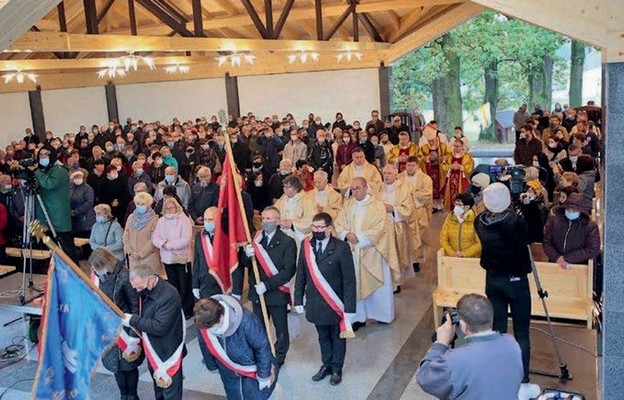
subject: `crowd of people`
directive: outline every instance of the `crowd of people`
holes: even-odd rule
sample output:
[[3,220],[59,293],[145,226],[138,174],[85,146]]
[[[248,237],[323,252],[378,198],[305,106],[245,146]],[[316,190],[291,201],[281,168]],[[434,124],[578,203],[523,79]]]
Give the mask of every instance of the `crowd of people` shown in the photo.
[[[317,328],[323,365],[311,379],[318,382],[328,376],[332,385],[341,384],[347,338],[372,320],[386,325],[394,321],[394,294],[418,272],[435,240],[431,236],[432,213],[448,211],[439,240],[446,255],[458,257],[482,257],[482,265],[494,282],[500,274],[497,256],[510,261],[509,252],[525,243],[542,242],[548,258],[562,266],[585,263],[600,252],[598,229],[590,217],[601,134],[582,111],[568,130],[555,113],[529,116],[524,105],[514,119],[519,130],[514,157],[515,164],[524,166],[525,183],[516,200],[501,182],[503,175],[476,166],[460,126],[449,137],[417,113],[410,123],[396,116],[385,122],[374,109],[367,124],[347,123],[340,112],[331,124],[312,114],[300,123],[292,115],[258,118],[252,114],[219,122],[216,116],[182,122],[175,117],[171,123],[135,121],[128,117],[125,126],[114,120],[105,126],[80,127],[78,132],[58,136],[49,131],[42,139],[27,128],[24,139],[12,142],[0,156],[0,249],[22,239],[27,187],[35,181],[51,220],[47,221],[38,205],[35,216],[51,225],[62,248],[75,260],[86,257],[101,286],[124,287],[125,325],[140,329],[146,350],[158,399],[181,399],[184,320],[195,317],[206,367],[220,373],[229,398],[267,398],[274,386],[272,363],[279,368],[285,363],[290,344],[287,320],[288,309],[301,313]],[[256,238],[240,249],[240,266],[232,273],[233,291],[227,294],[211,268],[222,167],[226,156],[225,135],[229,137],[241,187],[245,214]],[[104,365],[116,374],[123,399],[136,399],[136,361],[127,362],[118,350]],[[509,299],[501,282],[497,290],[487,289],[494,311],[494,330],[506,333],[506,312]],[[513,329],[523,353],[523,383],[528,383],[528,321],[525,311],[517,325],[527,329]],[[259,282],[250,271],[248,295],[253,311],[240,308],[245,268],[250,268],[252,257],[259,262]],[[260,296],[264,297],[276,335],[274,356],[264,333]],[[500,232],[523,236],[510,247],[500,249]],[[89,238],[89,244],[76,249],[73,238]],[[525,262],[517,270],[526,282]],[[109,290],[116,303],[120,291]],[[551,125],[540,127],[545,115]]]

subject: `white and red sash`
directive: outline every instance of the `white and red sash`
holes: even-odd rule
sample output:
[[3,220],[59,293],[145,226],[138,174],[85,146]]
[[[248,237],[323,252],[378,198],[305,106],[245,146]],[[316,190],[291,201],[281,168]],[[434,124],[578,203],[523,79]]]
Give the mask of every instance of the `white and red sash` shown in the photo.
[[[255,252],[255,256],[266,275],[270,278],[279,273],[279,271],[272,260],[267,252],[264,248],[260,243],[262,234],[259,230],[255,236],[252,242]],[[287,282],[277,288],[281,291],[289,295],[290,300],[290,287],[288,282]]]
[[200,332],[206,346],[211,354],[227,368],[236,374],[242,376],[252,379],[257,379],[257,365],[241,365],[231,360],[216,336],[212,334],[206,329],[200,329]]
[[330,307],[340,318],[340,338],[354,338],[355,335],[352,329],[351,323],[345,315],[343,302],[331,287],[320,271],[316,262],[316,258],[310,242],[310,238],[306,238],[303,243],[307,269],[308,269],[314,285],[319,293]]
[[[123,358],[130,362],[137,360],[140,356],[142,352],[142,349],[140,345],[140,338],[131,336],[122,328],[119,335],[116,340],[116,343],[122,352]],[[90,275],[90,278],[94,285],[99,288],[100,280],[98,276],[92,271]]]
[[[186,326],[184,312],[181,309],[182,319],[181,317],[183,333],[182,341],[171,356],[166,360],[162,360],[154,349],[148,336],[144,331],[141,335],[146,356],[151,367],[154,372],[153,377],[155,383],[158,387],[167,388],[172,384],[172,378],[178,371],[180,369],[183,357],[183,350],[185,342],[186,332]],[[140,310],[143,302],[140,299],[139,302]]]

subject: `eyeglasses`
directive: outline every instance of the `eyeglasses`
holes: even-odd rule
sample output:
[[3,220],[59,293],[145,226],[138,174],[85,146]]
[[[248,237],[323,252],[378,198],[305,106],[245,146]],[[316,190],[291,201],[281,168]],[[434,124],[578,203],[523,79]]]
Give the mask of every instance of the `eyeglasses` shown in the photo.
[[318,226],[320,225],[311,225],[311,228],[316,229],[324,229],[328,227],[328,225]]
[[358,186],[354,187],[350,187],[351,192],[352,191],[356,191],[360,190],[364,188],[363,186]]

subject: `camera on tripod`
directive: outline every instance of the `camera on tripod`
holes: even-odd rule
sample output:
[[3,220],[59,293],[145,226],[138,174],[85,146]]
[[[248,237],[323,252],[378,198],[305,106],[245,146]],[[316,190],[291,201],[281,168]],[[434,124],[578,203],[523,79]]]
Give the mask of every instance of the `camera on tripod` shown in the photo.
[[19,159],[19,168],[15,169],[13,172],[14,177],[19,180],[24,189],[31,189],[34,191],[36,188],[36,179],[33,171],[28,168],[37,165],[37,159],[33,156]]
[[[442,318],[441,325],[445,324],[447,320],[447,314],[450,316],[451,322],[453,326],[457,329],[460,323],[458,314],[456,308],[447,308],[444,312]],[[458,338],[456,333],[450,345],[451,349],[455,347],[455,340]],[[437,334],[435,331],[432,336],[432,342],[437,342]]]
[[526,176],[526,172],[523,166],[513,166],[493,165],[489,167],[489,174],[493,182],[500,182],[508,186],[509,188],[512,199],[517,200],[521,194],[527,190],[527,186],[524,180]]

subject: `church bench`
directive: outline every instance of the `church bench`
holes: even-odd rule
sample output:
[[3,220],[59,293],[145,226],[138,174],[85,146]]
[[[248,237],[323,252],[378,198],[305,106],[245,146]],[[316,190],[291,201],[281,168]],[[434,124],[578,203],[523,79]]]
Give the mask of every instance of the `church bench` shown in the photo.
[[[567,270],[563,270],[558,264],[547,262],[540,244],[533,246],[533,252],[542,287],[548,294],[546,303],[551,317],[574,320],[585,321],[588,329],[592,329],[593,311],[594,306],[592,296],[593,264],[590,260],[589,265],[570,265]],[[485,295],[485,271],[480,267],[480,258],[461,258],[445,256],[443,249],[439,249],[437,256],[438,285],[433,294],[434,326],[440,325],[443,308],[448,307],[455,307],[459,299],[465,294],[474,293]],[[535,281],[531,273],[528,277],[530,286],[532,301],[532,316],[545,316],[545,312],[535,286]]]
[[[44,250],[32,249],[32,257],[29,249],[24,249],[23,251],[25,257],[30,258],[34,260],[45,260],[49,259],[51,254],[49,250]],[[22,254],[22,249],[15,247],[7,247],[6,252],[8,257],[21,258]]]

